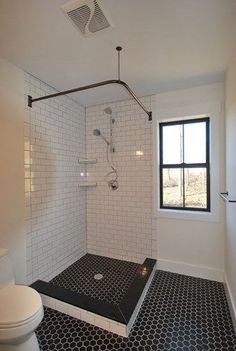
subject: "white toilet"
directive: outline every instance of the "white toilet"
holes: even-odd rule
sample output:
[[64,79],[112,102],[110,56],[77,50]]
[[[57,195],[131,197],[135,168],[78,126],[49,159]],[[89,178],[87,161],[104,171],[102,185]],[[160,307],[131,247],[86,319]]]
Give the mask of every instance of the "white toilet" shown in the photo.
[[8,250],[0,248],[0,351],[39,351],[39,345],[35,334],[35,330],[38,326],[44,316],[43,307],[40,295],[33,289],[29,287],[15,284],[11,263],[8,254]]

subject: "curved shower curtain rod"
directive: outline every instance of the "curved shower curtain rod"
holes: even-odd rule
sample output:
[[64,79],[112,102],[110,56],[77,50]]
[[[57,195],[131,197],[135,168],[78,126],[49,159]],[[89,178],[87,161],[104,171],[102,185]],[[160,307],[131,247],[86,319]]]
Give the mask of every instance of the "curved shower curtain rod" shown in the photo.
[[139,105],[148,116],[148,120],[152,122],[152,112],[147,110],[147,109],[141,101],[128,85],[128,84],[121,80],[120,79],[120,51],[123,49],[120,47],[115,48],[118,52],[118,79],[108,80],[88,85],[68,90],[48,95],[36,98],[33,99],[32,96],[28,95],[28,106],[31,107],[33,103],[39,101],[52,98],[59,96],[65,95],[77,92],[94,88],[101,86],[112,84],[117,84],[123,86],[133,98]]

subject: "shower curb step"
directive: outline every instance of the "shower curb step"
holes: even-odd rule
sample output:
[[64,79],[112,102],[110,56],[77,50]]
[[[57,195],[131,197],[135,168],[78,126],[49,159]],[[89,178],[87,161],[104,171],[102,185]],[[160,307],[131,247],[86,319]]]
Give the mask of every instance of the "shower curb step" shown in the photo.
[[50,283],[38,280],[30,286],[40,293],[44,305],[76,318],[127,338],[134,323],[146,294],[154,276],[156,269],[156,260],[148,258],[146,258],[143,264],[141,264],[135,277],[125,296],[118,306],[110,303],[93,298],[61,287],[56,286]]

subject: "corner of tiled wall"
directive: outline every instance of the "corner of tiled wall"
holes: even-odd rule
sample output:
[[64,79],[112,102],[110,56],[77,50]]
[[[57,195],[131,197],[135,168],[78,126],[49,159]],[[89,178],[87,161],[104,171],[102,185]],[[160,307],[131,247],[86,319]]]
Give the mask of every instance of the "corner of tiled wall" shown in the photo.
[[[98,162],[87,167],[88,176],[91,180],[97,182],[97,187],[87,190],[87,242],[88,252],[101,255],[138,262],[142,262],[147,257],[156,258],[155,222],[152,223],[152,198],[153,194],[152,173],[152,124],[134,100],[125,100],[127,101],[116,102],[89,107],[86,110],[86,149],[88,158],[97,158]],[[105,136],[109,137],[109,116],[103,112],[106,106],[112,107],[114,120],[114,140],[115,152],[113,156],[115,165],[118,169],[119,179],[119,189],[115,191],[109,189],[104,178],[110,169],[106,161],[106,146],[102,139],[93,135],[93,129],[100,129]],[[142,102],[150,109],[153,101],[152,96],[142,98]],[[143,151],[143,156],[137,156],[135,151]]]

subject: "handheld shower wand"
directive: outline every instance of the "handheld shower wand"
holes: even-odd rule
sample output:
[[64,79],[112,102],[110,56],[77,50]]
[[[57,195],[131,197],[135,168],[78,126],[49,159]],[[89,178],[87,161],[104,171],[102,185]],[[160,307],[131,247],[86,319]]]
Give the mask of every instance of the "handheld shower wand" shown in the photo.
[[95,136],[99,136],[105,141],[107,145],[110,145],[110,143],[103,135],[99,129],[95,129],[94,128],[93,133]]
[[112,116],[112,111],[111,107],[108,107],[104,109],[104,112],[109,116],[110,130],[110,152],[113,153],[115,152],[115,149],[113,143],[113,124],[115,123],[115,119]]
[[104,112],[109,115],[110,125],[110,140],[108,141],[103,135],[99,129],[94,129],[93,132],[94,136],[100,136],[105,142],[107,146],[106,151],[106,156],[108,165],[111,167],[111,171],[106,174],[105,179],[107,182],[109,187],[113,190],[117,190],[119,186],[118,181],[118,172],[113,163],[113,160],[112,155],[115,151],[115,149],[113,145],[113,130],[112,125],[113,125],[115,121],[112,117],[112,108],[108,107],[104,109]]

